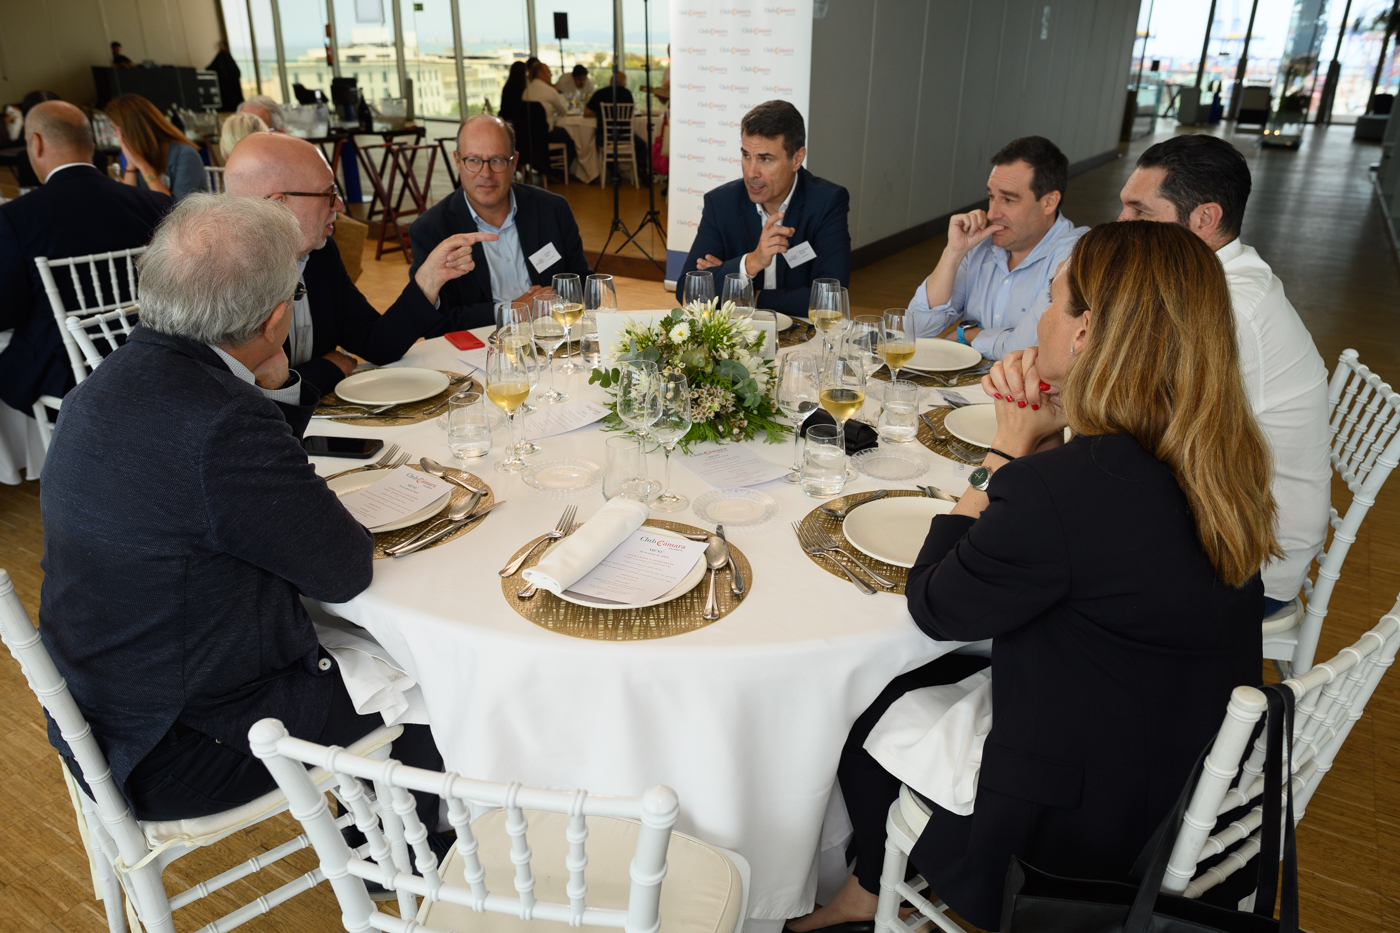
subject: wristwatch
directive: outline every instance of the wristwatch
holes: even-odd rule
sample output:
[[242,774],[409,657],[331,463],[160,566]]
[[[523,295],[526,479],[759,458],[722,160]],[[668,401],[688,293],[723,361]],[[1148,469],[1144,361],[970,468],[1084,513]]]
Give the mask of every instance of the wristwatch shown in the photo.
[[986,492],[993,472],[985,466],[978,466],[972,473],[969,478],[969,485],[981,492]]
[[958,324],[956,332],[956,337],[958,343],[970,346],[970,342],[966,339],[965,330],[966,324]]

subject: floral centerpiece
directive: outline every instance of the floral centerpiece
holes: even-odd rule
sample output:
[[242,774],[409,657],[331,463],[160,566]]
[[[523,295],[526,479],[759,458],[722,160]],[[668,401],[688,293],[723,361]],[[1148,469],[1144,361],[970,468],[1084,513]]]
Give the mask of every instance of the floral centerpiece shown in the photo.
[[[693,425],[679,444],[685,451],[698,441],[747,441],[763,431],[767,443],[780,443],[792,429],[776,421],[779,412],[769,392],[774,375],[774,362],[761,356],[766,335],[751,320],[734,316],[733,302],[719,306],[716,300],[671,310],[670,314],[648,325],[629,320],[624,329],[623,339],[610,348],[614,360],[622,361],[643,360],[654,361],[661,376],[683,374],[690,385]],[[620,369],[595,369],[589,381],[608,389],[618,383]],[[613,402],[604,425],[613,431],[624,428]]]

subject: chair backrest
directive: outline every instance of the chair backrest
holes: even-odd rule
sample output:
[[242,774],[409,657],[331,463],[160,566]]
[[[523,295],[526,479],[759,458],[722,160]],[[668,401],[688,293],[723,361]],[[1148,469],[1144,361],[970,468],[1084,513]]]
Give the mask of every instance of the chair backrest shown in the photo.
[[[248,733],[252,750],[265,763],[290,802],[291,812],[304,826],[341,905],[346,930],[393,929],[380,923],[399,921],[379,914],[362,882],[372,879],[388,889],[484,911],[582,925],[622,927],[633,933],[656,930],[670,834],[679,814],[678,798],[669,787],[655,786],[638,798],[607,797],[527,788],[518,783],[502,784],[404,766],[395,761],[377,761],[289,736],[281,721],[264,718]],[[587,820],[591,816],[638,820],[642,824],[631,864],[628,906],[625,911],[586,906]],[[525,809],[568,814],[568,904],[536,899]],[[514,873],[514,896],[488,891],[471,822],[470,803],[506,809],[505,830],[509,837]],[[450,822],[457,832],[456,849],[463,861],[465,886],[443,881],[436,858],[426,841],[427,830],[418,819],[410,790],[435,794],[448,803]],[[324,796],[309,780],[304,764],[315,764],[333,773],[339,798],[348,804],[367,840],[373,862],[357,859],[335,826]],[[406,857],[395,861],[388,842],[395,837],[406,839],[413,847],[418,873],[410,872]],[[371,800],[360,782],[372,781],[376,792]]]
[[616,140],[620,150],[624,147],[630,147],[632,138],[632,122],[634,103],[618,103],[600,102],[602,113],[604,144],[610,150],[611,144]]
[[536,101],[522,101],[515,111],[512,121],[515,127],[517,139],[517,149],[522,155],[525,164],[541,172],[549,170],[548,134],[549,130],[547,113],[543,105]]
[[[134,306],[138,295],[137,284],[136,257],[145,252],[145,246],[111,252],[59,259],[36,257],[35,261],[68,355],[77,382],[82,382],[89,373],[88,359],[67,325],[69,315],[87,317]],[[72,284],[75,308],[67,307],[56,276],[65,268]]]
[[[85,317],[70,315],[66,320],[67,330],[82,352],[86,366],[89,371],[95,370],[105,357],[119,347],[131,333],[139,320],[139,308],[135,305]],[[108,346],[105,352],[97,347],[96,339],[100,339]]]
[[1362,363],[1355,349],[1344,350],[1329,383],[1329,430],[1332,440],[1330,457],[1335,473],[1345,482],[1353,497],[1343,516],[1334,506],[1330,508],[1330,522],[1334,532],[1329,548],[1317,556],[1316,581],[1305,580],[1304,590],[1308,600],[1290,670],[1295,676],[1306,672],[1311,665],[1333,589],[1362,521],[1375,502],[1381,488],[1400,460],[1400,394]]
[[[1249,739],[1266,705],[1264,694],[1254,687],[1239,687],[1233,692],[1222,727],[1209,754],[1176,841],[1162,889],[1196,898],[1240,869],[1259,851],[1265,745],[1262,733],[1245,759]],[[1295,820],[1301,819],[1311,798],[1400,648],[1400,599],[1372,630],[1332,659],[1284,682],[1293,690],[1297,701],[1291,749],[1292,782]],[[1213,831],[1220,816],[1252,804],[1252,809],[1218,832]],[[1223,855],[1223,859],[1195,878],[1200,861]]]
[[224,168],[217,166],[205,166],[206,180],[208,190],[212,193],[221,194],[226,192],[224,173]]

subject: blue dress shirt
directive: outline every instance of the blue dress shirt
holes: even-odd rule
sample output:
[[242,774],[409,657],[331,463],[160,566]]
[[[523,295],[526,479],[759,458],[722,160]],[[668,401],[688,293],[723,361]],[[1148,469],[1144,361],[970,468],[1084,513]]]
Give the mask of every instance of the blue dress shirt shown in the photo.
[[957,270],[949,302],[930,308],[925,282],[921,282],[907,308],[917,337],[934,337],[963,319],[982,328],[971,343],[987,359],[1000,359],[1009,352],[1037,345],[1037,322],[1050,301],[1050,282],[1061,261],[1068,257],[1079,237],[1090,229],[1086,226],[1076,227],[1062,214],[1015,270],[1008,270],[1009,251],[994,244],[990,236],[966,253]]
[[481,242],[487,260],[494,301],[508,301],[516,299],[530,289],[533,285],[516,226],[517,206],[515,192],[510,191],[511,209],[506,221],[499,227],[488,224],[474,209],[464,192],[463,196],[479,231],[498,235],[498,240]]

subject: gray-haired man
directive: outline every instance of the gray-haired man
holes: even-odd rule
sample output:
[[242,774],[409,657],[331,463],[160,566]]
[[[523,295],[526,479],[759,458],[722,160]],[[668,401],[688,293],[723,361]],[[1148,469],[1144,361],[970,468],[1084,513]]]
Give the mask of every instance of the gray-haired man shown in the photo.
[[[296,252],[301,230],[289,209],[275,201],[196,194],[183,199],[157,229],[141,261],[141,326],[65,399],[45,468],[41,503],[45,540],[41,635],[106,754],[114,777],[141,819],[180,819],[217,812],[254,799],[274,787],[272,778],[248,749],[247,731],[259,718],[278,717],[294,735],[329,744],[348,744],[383,722],[356,714],[333,660],[321,650],[300,596],[341,603],[361,592],[372,579],[372,539],[315,473],[299,443],[317,394],[290,372],[283,348],[298,282]],[[442,763],[425,726],[409,726],[395,745],[396,758],[436,769]],[[436,824],[437,799],[424,797],[418,810],[430,827]],[[52,723],[49,739],[65,757],[69,751]]]

